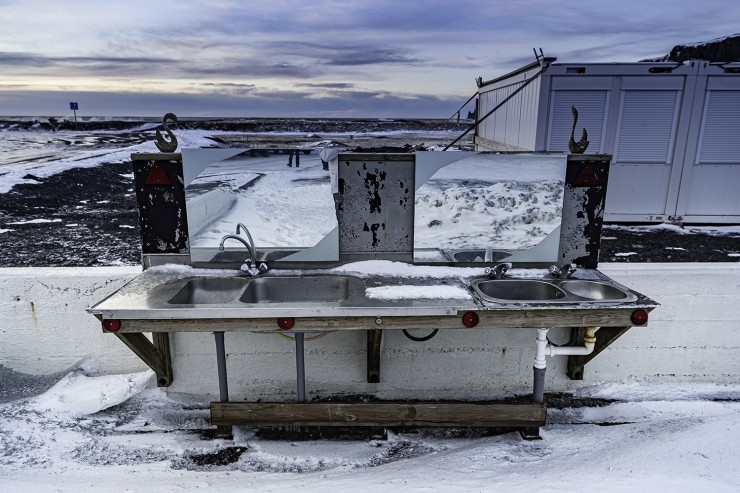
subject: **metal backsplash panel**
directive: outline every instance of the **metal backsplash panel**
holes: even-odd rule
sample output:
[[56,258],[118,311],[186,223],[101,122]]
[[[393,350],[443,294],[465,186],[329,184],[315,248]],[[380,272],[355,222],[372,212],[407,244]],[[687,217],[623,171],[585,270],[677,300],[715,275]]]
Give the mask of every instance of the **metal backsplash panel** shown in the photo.
[[584,268],[597,269],[606,197],[611,156],[607,155],[569,155],[567,164],[562,214],[560,243],[558,258],[560,263],[572,263]]
[[380,259],[384,258],[409,262],[413,260],[413,241],[415,156],[411,154],[340,154],[338,161],[338,189],[337,208],[339,228],[339,242],[340,256],[349,257]]

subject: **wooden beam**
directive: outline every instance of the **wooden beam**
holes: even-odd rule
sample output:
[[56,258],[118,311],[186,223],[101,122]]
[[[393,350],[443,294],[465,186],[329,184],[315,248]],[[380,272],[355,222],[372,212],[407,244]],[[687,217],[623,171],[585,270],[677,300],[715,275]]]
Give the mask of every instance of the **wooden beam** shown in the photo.
[[367,330],[367,383],[379,383],[381,347],[382,335],[382,330]]
[[352,403],[273,403],[211,402],[211,420],[214,425],[289,426],[429,426],[522,427],[543,426],[546,421],[546,406],[541,403],[502,403],[498,402],[450,403],[402,403],[396,402]]
[[[623,327],[631,324],[631,314],[635,309],[653,310],[653,306],[633,306],[627,307],[596,308],[585,310],[579,308],[567,309],[552,308],[517,310],[486,310],[476,311],[481,320],[475,329],[558,327]],[[462,322],[463,312],[457,314],[442,316],[381,316],[381,326],[376,323],[377,316],[369,317],[327,317],[295,318],[295,326],[289,332],[364,330],[392,330],[424,328],[429,329],[454,329],[469,330]],[[122,320],[120,332],[126,333],[143,332],[198,332],[233,331],[280,332],[276,317],[264,319],[184,319],[162,320]]]
[[166,387],[172,384],[172,377],[171,358],[169,348],[169,338],[165,344],[164,339],[161,334],[154,335],[154,340],[161,344],[160,349],[154,344],[142,333],[123,333],[117,332],[114,334],[157,374],[157,386]]
[[[591,354],[583,356],[569,356],[566,372],[568,376],[571,380],[583,380],[584,376],[584,366],[631,328],[631,326],[626,327],[601,327],[596,333],[596,341],[594,350]],[[583,343],[583,336],[586,331],[582,328],[573,328],[571,334],[571,344],[579,345]]]

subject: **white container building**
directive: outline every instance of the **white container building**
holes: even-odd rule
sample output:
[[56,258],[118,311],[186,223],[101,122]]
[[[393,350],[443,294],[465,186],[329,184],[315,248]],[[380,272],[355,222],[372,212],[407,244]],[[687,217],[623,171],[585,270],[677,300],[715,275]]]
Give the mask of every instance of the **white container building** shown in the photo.
[[[587,129],[590,145],[587,152],[613,154],[604,220],[639,222],[740,223],[740,63],[712,63],[696,59],[682,64],[670,62],[556,64],[554,58],[546,58],[491,81],[478,81],[478,122],[474,139],[477,150],[567,151],[572,124],[571,105],[580,112],[574,138],[579,140],[582,127]],[[543,69],[542,74],[486,119],[485,115]]]

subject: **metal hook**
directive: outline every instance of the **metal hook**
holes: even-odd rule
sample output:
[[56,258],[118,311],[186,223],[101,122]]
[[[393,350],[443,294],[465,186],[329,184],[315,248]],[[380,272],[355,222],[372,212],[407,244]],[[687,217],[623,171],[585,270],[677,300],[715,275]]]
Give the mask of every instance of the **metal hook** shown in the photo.
[[574,138],[574,134],[578,118],[578,112],[573,104],[572,108],[573,122],[568,145],[569,151],[573,154],[584,154],[590,142],[585,127],[582,129],[582,133],[581,138],[577,143]]
[[168,119],[175,124],[179,121],[174,113],[166,113],[163,118],[163,126],[169,137],[169,140],[165,139],[159,129],[156,130],[156,141],[155,143],[160,152],[175,152],[178,146],[178,143],[175,135],[169,128],[167,124]]

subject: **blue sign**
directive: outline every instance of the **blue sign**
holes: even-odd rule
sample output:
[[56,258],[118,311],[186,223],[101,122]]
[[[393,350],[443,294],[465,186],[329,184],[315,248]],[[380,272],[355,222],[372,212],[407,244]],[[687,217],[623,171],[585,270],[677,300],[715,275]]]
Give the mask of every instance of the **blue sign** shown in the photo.
[[78,110],[78,103],[76,102],[70,102],[70,110]]

